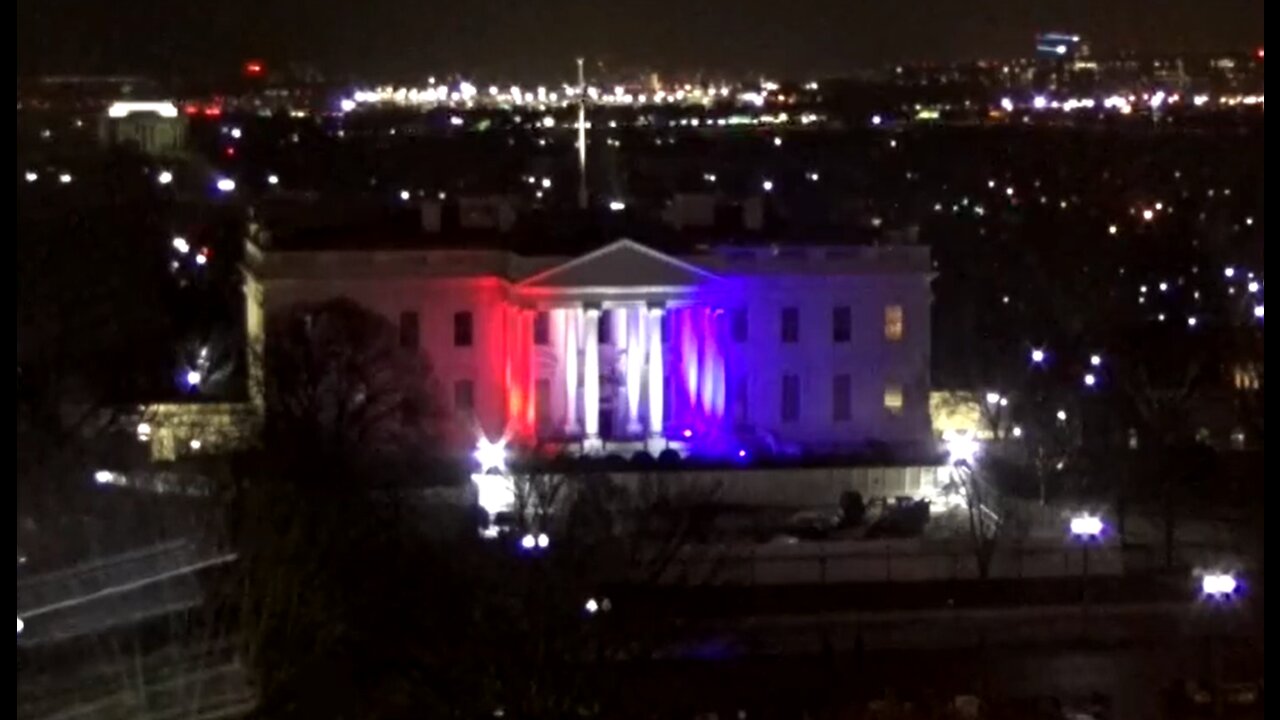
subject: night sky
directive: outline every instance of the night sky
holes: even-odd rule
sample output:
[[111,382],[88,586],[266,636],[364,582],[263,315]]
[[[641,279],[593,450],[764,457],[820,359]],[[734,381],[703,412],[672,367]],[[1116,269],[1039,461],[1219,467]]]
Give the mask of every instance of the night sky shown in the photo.
[[791,77],[824,76],[895,61],[1001,58],[1028,55],[1036,30],[1059,29],[1085,34],[1099,54],[1117,51],[1159,52],[1246,49],[1262,43],[1263,0],[881,0],[522,0],[18,0],[18,63],[22,72],[143,72],[162,77],[167,73],[217,75],[246,57],[263,57],[277,66],[288,60],[305,61],[332,75],[363,73],[381,75],[455,71],[518,80],[568,77],[575,54],[584,54],[616,70],[706,71],[712,73],[760,72]]

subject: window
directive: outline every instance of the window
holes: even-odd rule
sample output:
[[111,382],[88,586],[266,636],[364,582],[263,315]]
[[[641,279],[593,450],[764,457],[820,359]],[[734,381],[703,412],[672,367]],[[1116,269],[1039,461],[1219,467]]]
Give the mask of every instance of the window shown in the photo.
[[889,384],[885,386],[884,395],[884,408],[893,414],[899,414],[902,412],[904,403],[902,386],[897,384]]
[[904,317],[902,305],[887,305],[885,309],[884,336],[886,340],[896,342],[902,339],[904,331]]
[[744,375],[740,375],[734,379],[730,401],[730,409],[733,418],[736,423],[745,423],[749,420],[748,405],[748,378]]
[[474,409],[474,382],[471,380],[459,380],[454,383],[454,410],[458,413],[471,413]]
[[832,417],[834,422],[848,422],[851,418],[851,397],[852,391],[851,378],[850,374],[839,374],[834,376],[832,392],[833,398],[833,412]]
[[781,312],[781,343],[797,343],[799,334],[799,315],[798,308],[792,307],[784,307]]
[[408,311],[400,313],[399,328],[399,343],[402,348],[414,350],[418,349],[420,332],[419,317],[418,312]]
[[535,396],[534,400],[535,404],[536,422],[537,427],[544,430],[550,427],[550,415],[551,383],[550,379],[544,378],[538,378],[535,384]]
[[782,377],[782,394],[781,421],[786,422],[795,422],[799,419],[800,389],[799,375],[787,374]]
[[544,346],[549,344],[549,314],[545,311],[538,311],[534,317],[533,331],[534,345]]
[[744,308],[738,308],[731,311],[731,335],[734,342],[739,343],[745,343],[748,339],[748,321],[747,310]]
[[847,343],[851,341],[852,327],[852,321],[851,308],[848,306],[838,306],[833,309],[832,323],[833,343]]
[[465,311],[454,313],[454,347],[468,347],[472,346],[473,340],[473,322],[472,313]]
[[598,341],[600,345],[608,345],[613,343],[613,315],[611,311],[605,310],[600,313],[598,321]]

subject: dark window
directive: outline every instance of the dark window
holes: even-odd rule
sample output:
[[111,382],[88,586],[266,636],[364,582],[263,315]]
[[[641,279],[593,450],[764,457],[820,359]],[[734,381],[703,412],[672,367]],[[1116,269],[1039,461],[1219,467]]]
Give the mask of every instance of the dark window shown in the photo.
[[733,386],[733,393],[730,403],[730,408],[732,416],[737,423],[746,423],[749,419],[748,396],[748,378],[744,375],[739,375],[735,380]]
[[418,312],[407,311],[400,314],[399,327],[399,343],[402,348],[407,349],[418,349],[420,332],[419,317]]
[[852,390],[850,374],[839,374],[834,376],[832,392],[833,396],[833,421],[838,422],[849,421],[851,417],[851,396]]
[[463,413],[468,413],[474,410],[474,384],[472,380],[459,380],[454,383],[454,408],[456,412]]
[[600,312],[598,320],[598,342],[602,345],[613,344],[613,316],[612,312],[607,310]]
[[470,347],[473,343],[473,321],[472,312],[458,312],[454,314],[454,347]]
[[545,311],[540,311],[535,314],[533,324],[534,345],[544,346],[549,344],[549,314]]
[[800,331],[799,324],[799,315],[798,308],[792,307],[787,307],[782,309],[781,314],[781,342],[786,343],[797,343]]
[[739,343],[745,343],[748,339],[748,321],[747,310],[743,308],[732,310],[731,319],[731,333],[733,341]]
[[833,309],[833,343],[847,343],[851,340],[852,328],[852,323],[851,308],[848,306],[838,306]]
[[794,374],[785,374],[782,379],[781,418],[782,422],[794,422],[799,419],[800,405],[800,385],[799,376]]
[[551,380],[546,378],[539,378],[535,384],[535,399],[534,397],[537,428],[546,430],[550,425]]

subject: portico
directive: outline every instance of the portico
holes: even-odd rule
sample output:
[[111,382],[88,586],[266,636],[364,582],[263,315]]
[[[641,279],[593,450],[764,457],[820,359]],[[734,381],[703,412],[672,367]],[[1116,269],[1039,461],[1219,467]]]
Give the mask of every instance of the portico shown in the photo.
[[[660,451],[668,446],[669,395],[674,384],[669,368],[688,364],[695,385],[705,377],[713,383],[716,371],[710,367],[715,350],[701,332],[714,311],[706,301],[719,278],[709,272],[626,240],[525,279],[514,287],[513,299],[522,309],[521,322],[529,325],[517,338],[529,338],[531,402],[549,405],[531,415],[541,419],[531,428],[537,441],[580,441],[582,452],[595,455],[609,446]],[[679,326],[678,334],[663,329]],[[545,322],[545,331],[535,327]]]

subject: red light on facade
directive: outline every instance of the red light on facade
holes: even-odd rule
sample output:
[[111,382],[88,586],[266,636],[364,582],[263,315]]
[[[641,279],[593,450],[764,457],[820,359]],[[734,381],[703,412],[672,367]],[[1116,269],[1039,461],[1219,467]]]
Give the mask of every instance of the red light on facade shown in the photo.
[[198,105],[193,104],[189,104],[184,106],[184,113],[188,115],[194,115],[199,113],[200,109]]
[[216,117],[221,115],[221,108],[217,106],[206,106],[203,111],[203,114],[208,117]]
[[235,154],[235,148],[229,146],[225,148],[225,155],[232,158]]
[[1264,59],[1264,48],[1259,47],[1256,52],[1256,55],[1258,59]]
[[265,70],[264,64],[258,60],[249,60],[244,63],[243,70],[245,75],[249,77],[257,77],[262,75]]

